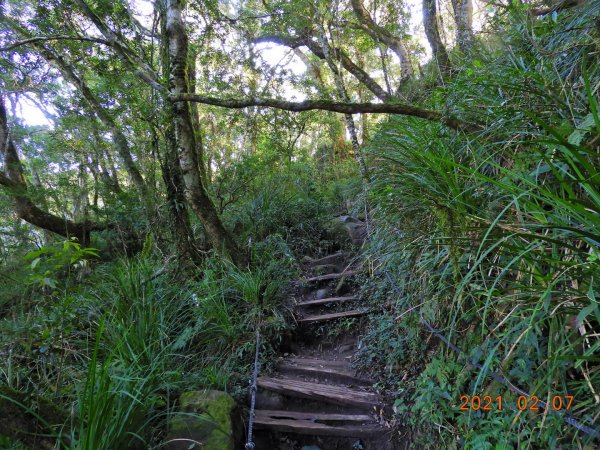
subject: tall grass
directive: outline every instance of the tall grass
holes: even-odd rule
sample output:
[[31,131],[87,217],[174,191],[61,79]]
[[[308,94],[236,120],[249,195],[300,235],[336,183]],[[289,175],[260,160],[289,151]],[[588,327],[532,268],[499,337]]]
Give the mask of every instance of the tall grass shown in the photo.
[[85,450],[104,449],[146,448],[152,437],[148,432],[150,424],[157,426],[165,416],[165,407],[173,403],[171,396],[186,386],[182,379],[185,359],[175,353],[175,343],[182,337],[183,325],[189,318],[189,293],[181,290],[169,282],[169,275],[156,276],[156,266],[147,259],[141,258],[136,261],[125,260],[103,273],[104,283],[94,289],[94,297],[100,307],[97,312],[99,320],[85,378],[78,392],[74,407],[77,426],[72,429],[72,448]]
[[[505,395],[514,401],[507,389],[485,375],[500,370],[515,384],[544,400],[556,395],[574,395],[572,414],[585,424],[597,427],[600,414],[600,333],[599,279],[600,208],[598,144],[600,121],[598,104],[599,68],[587,55],[599,51],[595,26],[600,15],[600,5],[594,1],[580,12],[530,23],[518,9],[501,25],[515,32],[498,52],[489,47],[445,89],[446,99],[455,111],[487,127],[481,136],[455,134],[437,126],[410,119],[390,119],[370,148],[375,175],[372,195],[378,227],[368,255],[393,277],[402,291],[391,291],[400,323],[374,326],[370,340],[399,348],[394,360],[379,361],[392,366],[407,361],[413,351],[430,351],[431,361],[412,387],[398,397],[415,402],[414,428],[430,435],[436,428],[441,443],[452,448],[458,435],[468,447],[485,448],[496,445],[542,447],[561,445],[590,445],[593,439],[569,426],[554,414],[535,416],[508,412],[509,420],[457,411],[458,396],[465,394]],[[395,332],[417,328],[423,316],[466,351],[467,361],[479,363],[485,369],[467,376],[454,369],[455,357],[446,349],[436,356],[435,346],[415,343],[427,336]],[[433,104],[445,96],[433,95]]]

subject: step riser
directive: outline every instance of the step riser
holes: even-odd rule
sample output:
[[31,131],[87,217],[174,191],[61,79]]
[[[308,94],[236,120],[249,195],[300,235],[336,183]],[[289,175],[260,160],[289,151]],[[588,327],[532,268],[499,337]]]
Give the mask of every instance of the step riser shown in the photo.
[[355,350],[356,343],[337,342],[333,352],[323,350],[323,343],[313,342],[308,337],[314,329],[306,325],[323,323],[348,318],[358,318],[369,313],[368,309],[359,305],[360,298],[348,280],[363,270],[352,269],[344,255],[331,255],[317,260],[309,260],[303,267],[313,275],[296,282],[297,293],[303,301],[296,304],[298,331],[297,337],[304,345],[298,347],[297,355],[278,358],[276,365],[278,374],[271,376],[260,376],[257,381],[256,405],[254,425],[266,448],[279,439],[290,440],[286,435],[297,435],[291,438],[299,446],[313,444],[314,437],[322,435],[322,444],[335,443],[336,448],[348,448],[360,438],[364,439],[369,449],[386,449],[390,431],[375,419],[383,405],[383,398],[379,395],[368,390],[373,381],[362,377],[351,365],[349,353]]
[[357,427],[304,427],[300,424],[294,423],[294,421],[282,421],[282,423],[277,424],[269,423],[265,424],[259,422],[255,422],[255,428],[258,430],[265,430],[315,436],[324,436],[341,437],[356,438],[376,436],[381,434],[382,430],[377,428]]
[[298,323],[303,324],[308,324],[326,322],[343,318],[348,318],[364,316],[367,313],[363,311],[353,310],[337,313],[328,314],[317,316],[311,316],[302,318],[298,320]]
[[290,396],[290,395],[269,390],[259,389],[256,398],[256,409],[268,409],[289,410],[295,412],[301,411],[316,412],[330,414],[365,414],[372,413],[374,410],[354,406],[325,402],[320,399],[310,399],[302,397]]
[[325,305],[329,304],[333,304],[338,305],[346,302],[357,301],[360,299],[356,296],[349,296],[347,297],[333,297],[316,300],[312,300],[298,303],[296,307],[312,307]]
[[335,253],[337,254],[330,255],[317,259],[311,259],[306,264],[310,267],[327,264],[341,264],[344,259],[346,255],[343,253]]
[[337,273],[324,275],[320,276],[312,277],[305,280],[306,283],[317,283],[349,277],[354,275],[358,273],[358,271],[349,271],[351,270],[341,273]]

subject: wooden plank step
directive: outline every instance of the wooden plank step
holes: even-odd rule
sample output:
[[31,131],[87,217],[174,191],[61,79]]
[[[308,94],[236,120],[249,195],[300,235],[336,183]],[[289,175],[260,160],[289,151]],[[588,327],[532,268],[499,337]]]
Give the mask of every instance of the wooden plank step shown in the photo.
[[316,306],[325,304],[330,303],[340,303],[359,300],[359,296],[345,296],[341,297],[332,297],[315,300],[306,301],[298,303],[297,306],[301,307],[308,306]]
[[376,424],[370,416],[364,415],[309,413],[289,411],[256,410],[254,424],[257,429],[268,429],[276,431],[301,434],[328,436],[362,437],[375,435],[382,433],[382,428]]
[[341,369],[350,369],[351,365],[350,361],[346,359],[333,360],[325,360],[313,358],[308,358],[293,356],[282,358],[279,360],[282,362],[288,362],[294,364],[306,364],[321,365],[325,365],[329,367],[337,367]]
[[308,259],[308,263],[315,266],[318,265],[328,264],[332,264],[345,257],[347,255],[343,252],[339,252],[334,254],[333,254],[322,257],[317,259],[309,258]]
[[309,316],[299,319],[298,318],[298,323],[315,323],[333,320],[340,319],[338,318],[356,317],[361,316],[366,314],[366,311],[354,310],[346,311],[335,313],[313,316]]
[[352,369],[349,363],[345,361],[334,361],[299,358],[287,358],[277,364],[278,369],[284,373],[293,373],[322,378],[338,380],[351,383],[365,385],[372,384],[372,380],[357,376],[356,371]]
[[337,279],[354,275],[361,271],[355,270],[349,270],[342,272],[323,275],[312,277],[305,280],[306,283],[325,281]]
[[341,386],[302,381],[296,379],[284,378],[259,377],[257,381],[259,387],[268,390],[295,397],[304,398],[339,405],[349,405],[368,410],[381,406],[381,399],[377,394],[349,388]]

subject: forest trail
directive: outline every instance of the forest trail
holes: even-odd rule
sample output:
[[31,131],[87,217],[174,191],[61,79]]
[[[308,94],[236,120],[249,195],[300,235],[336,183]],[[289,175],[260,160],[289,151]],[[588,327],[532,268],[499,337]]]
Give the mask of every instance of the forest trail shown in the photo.
[[390,430],[383,425],[378,417],[385,408],[383,398],[371,389],[373,381],[351,365],[360,344],[357,323],[343,320],[362,317],[367,311],[361,303],[353,277],[360,272],[354,268],[347,254],[340,252],[318,259],[306,258],[304,265],[305,279],[299,281],[294,309],[298,327],[289,350],[277,359],[275,374],[259,377],[255,416],[256,449],[298,450],[302,449],[341,450],[390,450],[402,447],[389,441]]

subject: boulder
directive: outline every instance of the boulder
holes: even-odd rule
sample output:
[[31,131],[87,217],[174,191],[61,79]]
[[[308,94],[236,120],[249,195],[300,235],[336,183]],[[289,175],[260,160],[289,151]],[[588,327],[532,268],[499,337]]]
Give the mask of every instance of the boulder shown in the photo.
[[[325,225],[327,239],[345,248],[350,242],[349,234],[345,225],[338,217],[329,221]],[[319,264],[323,264],[322,262]]]
[[349,235],[351,241],[354,245],[361,246],[367,238],[366,224],[362,221],[351,216],[341,216],[340,220],[344,225]]
[[240,448],[242,437],[241,419],[234,399],[227,393],[213,390],[205,391],[191,391],[183,393],[179,400],[179,412],[175,414],[169,422],[169,430],[164,447],[169,450],[192,450],[196,449],[229,450]]

